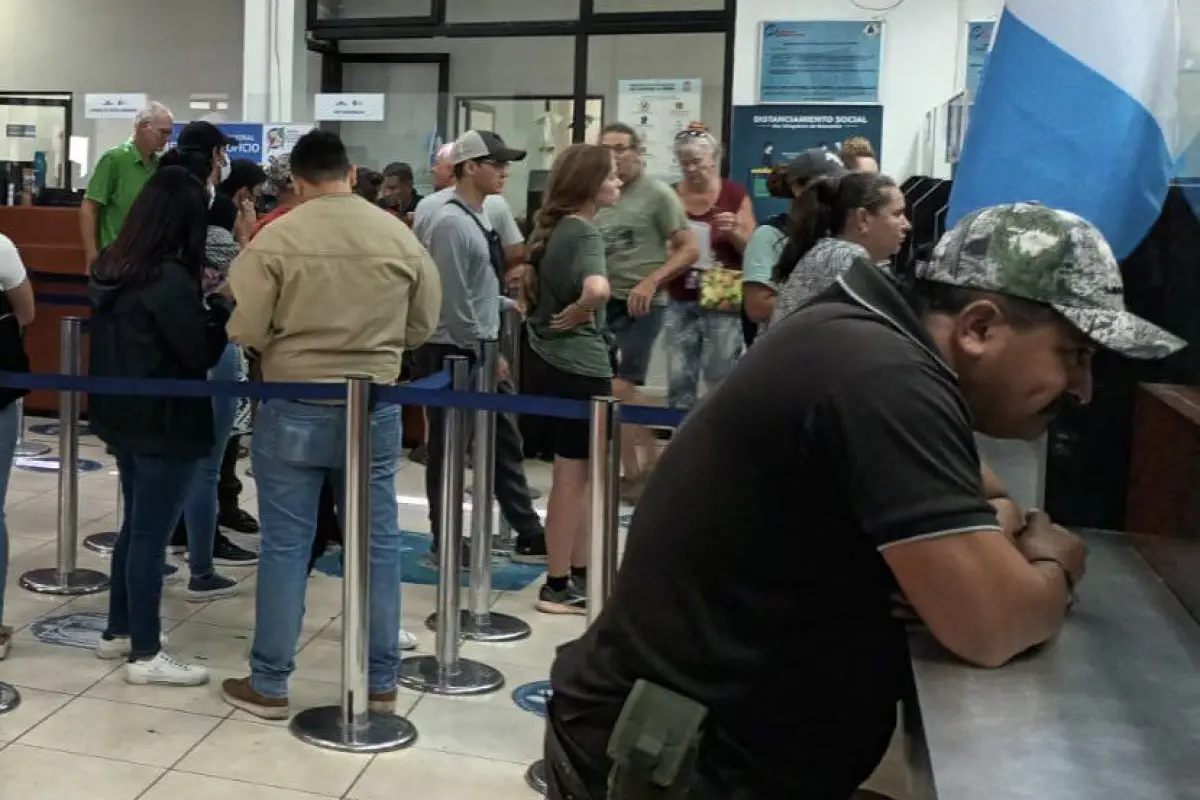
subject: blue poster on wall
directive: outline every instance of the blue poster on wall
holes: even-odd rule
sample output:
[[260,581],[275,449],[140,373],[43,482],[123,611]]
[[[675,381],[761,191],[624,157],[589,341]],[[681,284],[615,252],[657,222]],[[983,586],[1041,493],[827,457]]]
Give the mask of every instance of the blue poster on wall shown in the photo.
[[975,97],[991,45],[996,23],[990,21],[968,22],[967,51],[967,60],[965,82],[967,95],[971,98]]
[[847,138],[866,137],[881,158],[883,107],[878,105],[756,105],[734,107],[730,154],[731,178],[746,187],[751,197],[757,219],[762,223],[775,214],[787,212],[788,201],[770,197],[767,188],[767,178],[776,165],[788,163],[806,149],[821,148],[835,154]]
[[879,101],[879,81],[883,24],[876,21],[835,21],[831,22],[764,22],[762,26],[760,54],[761,59],[759,101],[766,103],[815,103],[848,102],[874,103]]
[[[261,163],[265,162],[264,149],[264,124],[258,123],[235,122],[237,123],[217,123],[216,126],[226,135],[236,140],[237,144],[228,148],[227,152],[231,160],[238,159],[250,160],[256,163]],[[174,123],[169,146],[174,146],[179,134],[185,123]]]

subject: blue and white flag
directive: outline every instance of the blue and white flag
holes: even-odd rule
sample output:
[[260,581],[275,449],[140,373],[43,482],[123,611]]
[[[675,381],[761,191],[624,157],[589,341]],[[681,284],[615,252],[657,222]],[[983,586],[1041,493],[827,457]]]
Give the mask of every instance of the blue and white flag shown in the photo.
[[949,225],[980,207],[1028,200],[1074,212],[1091,222],[1105,235],[1118,258],[1126,257],[1140,244],[1160,214],[1180,150],[1178,130],[1180,47],[1180,19],[1176,0],[1007,0],[971,115],[963,155],[957,167],[949,211]]

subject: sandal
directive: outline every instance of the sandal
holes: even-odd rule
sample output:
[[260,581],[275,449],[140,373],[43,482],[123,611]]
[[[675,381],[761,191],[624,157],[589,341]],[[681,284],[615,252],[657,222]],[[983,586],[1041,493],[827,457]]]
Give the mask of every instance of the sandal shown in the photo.
[[0,661],[6,659],[10,651],[13,634],[12,628],[0,626]]

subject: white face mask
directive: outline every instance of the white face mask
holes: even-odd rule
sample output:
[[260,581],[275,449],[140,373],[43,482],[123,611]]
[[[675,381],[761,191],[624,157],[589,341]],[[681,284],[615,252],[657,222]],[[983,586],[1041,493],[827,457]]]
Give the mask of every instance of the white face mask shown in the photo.
[[227,156],[221,167],[220,174],[220,182],[223,182],[229,178],[231,174],[231,163]]

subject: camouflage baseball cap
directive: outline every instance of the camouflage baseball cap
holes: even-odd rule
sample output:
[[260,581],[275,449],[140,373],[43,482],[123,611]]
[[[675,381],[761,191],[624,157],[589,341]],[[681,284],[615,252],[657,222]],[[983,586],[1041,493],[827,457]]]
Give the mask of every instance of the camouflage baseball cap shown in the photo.
[[1029,202],[988,207],[967,215],[938,242],[931,260],[916,265],[916,278],[1019,297],[1051,306],[1096,344],[1131,358],[1147,359],[1162,358],[1180,350],[1187,342],[1126,311],[1123,299],[1123,285],[1119,265],[1105,238],[1092,224],[1074,214]]
[[290,155],[285,154],[271,157],[265,169],[266,177],[264,192],[271,196],[275,196],[291,188],[293,182],[290,164]]

